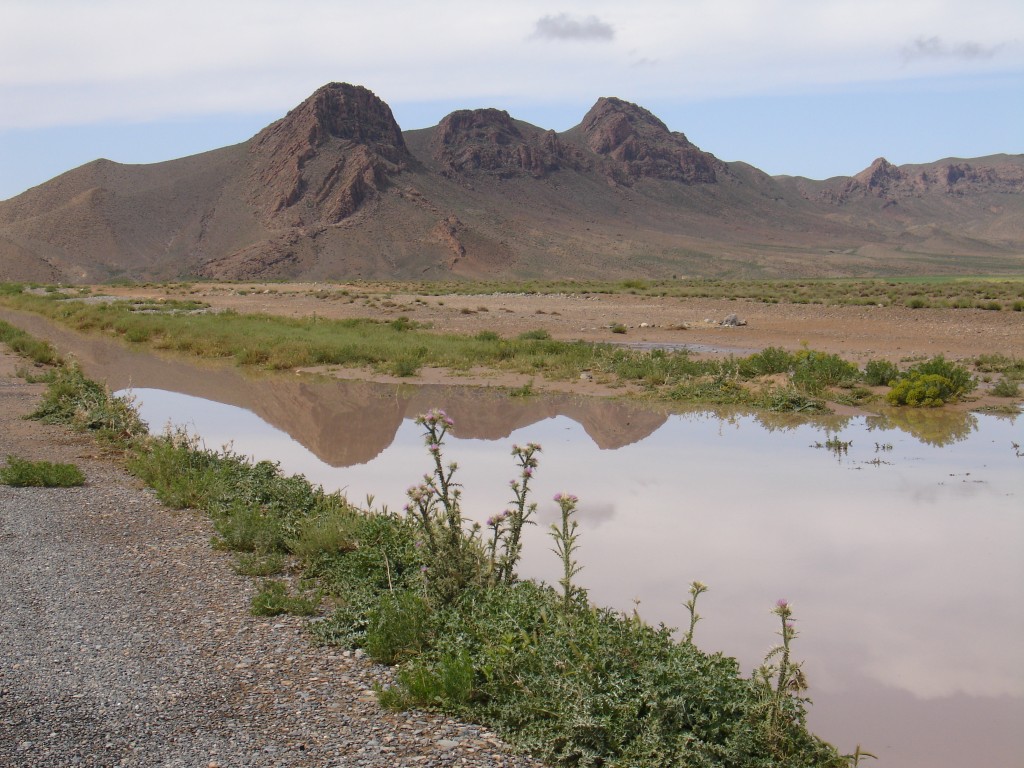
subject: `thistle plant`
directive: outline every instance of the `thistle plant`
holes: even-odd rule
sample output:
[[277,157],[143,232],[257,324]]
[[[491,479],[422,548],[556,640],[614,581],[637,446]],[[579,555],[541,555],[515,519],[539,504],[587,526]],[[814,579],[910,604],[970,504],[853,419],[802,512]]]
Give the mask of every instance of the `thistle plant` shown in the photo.
[[563,575],[559,582],[563,591],[563,606],[567,612],[577,597],[583,594],[582,590],[574,586],[572,580],[582,569],[573,556],[577,548],[577,523],[573,518],[579,498],[574,495],[565,493],[559,493],[554,496],[554,501],[559,505],[561,512],[561,526],[552,524],[549,535],[553,538],[555,545],[553,551],[562,559]]
[[455,423],[444,411],[435,408],[417,417],[415,422],[424,427],[424,442],[434,462],[433,472],[423,476],[423,482],[407,490],[409,501],[403,510],[417,521],[424,540],[426,566],[423,572],[430,591],[442,602],[448,602],[469,584],[478,580],[483,570],[483,554],[479,539],[480,526],[474,523],[467,531],[461,513],[461,485],[453,479],[458,467],[455,461],[445,465],[443,459],[444,438]]
[[[495,526],[493,544],[491,552],[492,562],[496,567],[495,578],[498,583],[511,584],[516,578],[515,568],[521,556],[522,548],[521,537],[522,529],[525,524],[534,524],[530,519],[536,511],[537,503],[528,503],[529,484],[538,466],[536,455],[541,451],[541,446],[535,443],[530,443],[525,446],[513,445],[512,453],[520,469],[519,478],[509,482],[514,497],[510,503],[510,508],[495,519],[501,527]],[[500,539],[504,550],[501,556],[497,557],[497,546]]]
[[[782,642],[771,649],[766,656],[764,663],[754,672],[753,679],[760,689],[767,736],[773,744],[783,743],[788,720],[785,711],[791,695],[797,696],[808,689],[807,680],[803,673],[801,662],[793,662],[791,658],[791,644],[797,633],[792,615],[792,606],[786,599],[779,599],[771,612],[780,618],[781,628],[779,632]],[[771,660],[779,658],[777,665]]]
[[685,642],[692,645],[694,630],[697,623],[701,618],[696,612],[696,603],[699,595],[707,591],[708,587],[700,581],[693,581],[690,586],[690,598],[685,604],[690,616],[689,628],[685,637]]

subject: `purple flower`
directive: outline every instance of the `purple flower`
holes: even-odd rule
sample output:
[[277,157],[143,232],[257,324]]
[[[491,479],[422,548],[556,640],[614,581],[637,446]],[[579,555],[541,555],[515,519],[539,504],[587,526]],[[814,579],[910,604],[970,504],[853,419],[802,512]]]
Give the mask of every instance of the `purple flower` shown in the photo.
[[440,451],[440,445],[436,443],[430,443],[428,447],[429,452],[436,454]]
[[523,475],[526,477],[531,477],[533,473],[533,467],[530,466],[526,466],[523,471]]
[[789,607],[789,602],[785,599],[779,599],[776,603],[777,608],[781,609],[785,609]]

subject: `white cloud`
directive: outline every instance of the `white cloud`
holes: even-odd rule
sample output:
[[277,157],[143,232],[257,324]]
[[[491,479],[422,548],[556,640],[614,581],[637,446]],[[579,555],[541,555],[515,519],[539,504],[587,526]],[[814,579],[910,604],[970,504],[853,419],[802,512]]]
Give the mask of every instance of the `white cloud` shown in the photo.
[[612,41],[615,35],[613,27],[593,15],[583,18],[573,17],[566,13],[562,13],[554,16],[548,15],[537,20],[532,38],[540,39],[586,41]]
[[944,41],[937,36],[919,37],[902,49],[903,59],[909,62],[920,59],[937,58],[959,58],[967,60],[992,58],[1002,46],[998,45],[984,45],[974,42],[965,42],[952,45]]

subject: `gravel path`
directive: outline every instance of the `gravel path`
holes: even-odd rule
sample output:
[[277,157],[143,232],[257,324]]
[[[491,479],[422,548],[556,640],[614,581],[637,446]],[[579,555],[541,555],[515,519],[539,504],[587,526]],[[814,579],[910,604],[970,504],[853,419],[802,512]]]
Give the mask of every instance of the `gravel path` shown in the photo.
[[388,679],[390,671],[342,650],[310,646],[299,618],[260,619],[247,614],[254,584],[232,572],[230,555],[211,550],[209,524],[192,513],[167,510],[86,436],[22,419],[44,390],[11,375],[18,360],[0,351],[0,456],[75,462],[87,475],[87,485],[73,489],[17,489],[0,485],[0,766],[382,766],[540,766],[536,761],[515,755],[487,730],[430,714],[384,712],[376,705],[371,685]]

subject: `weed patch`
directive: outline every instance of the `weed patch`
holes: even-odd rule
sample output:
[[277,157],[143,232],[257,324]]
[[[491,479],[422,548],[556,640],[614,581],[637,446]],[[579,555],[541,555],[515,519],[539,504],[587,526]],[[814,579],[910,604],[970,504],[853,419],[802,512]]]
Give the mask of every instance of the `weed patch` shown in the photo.
[[53,463],[46,461],[30,461],[12,455],[7,457],[7,464],[0,468],[0,483],[16,487],[67,487],[80,486],[85,483],[85,476],[76,465],[67,463]]

